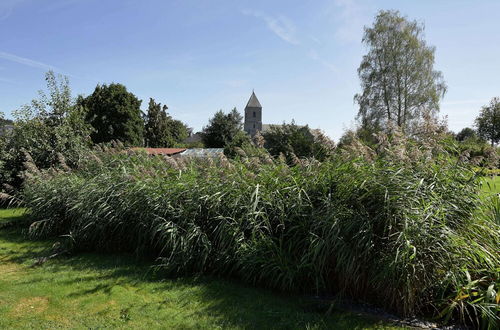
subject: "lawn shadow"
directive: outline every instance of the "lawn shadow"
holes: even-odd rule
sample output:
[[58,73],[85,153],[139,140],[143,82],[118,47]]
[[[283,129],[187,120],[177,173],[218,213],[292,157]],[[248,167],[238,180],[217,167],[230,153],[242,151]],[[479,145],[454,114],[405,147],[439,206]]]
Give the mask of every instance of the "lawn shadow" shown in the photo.
[[[158,299],[152,302],[142,303],[131,301],[128,307],[140,310],[149,310],[154,309],[161,311],[169,303],[168,292],[172,291],[179,292],[175,299],[175,304],[183,306],[191,306],[195,315],[201,316],[210,315],[220,321],[222,327],[291,329],[298,328],[338,328],[361,329],[375,325],[383,325],[382,321],[360,316],[330,308],[329,305],[315,306],[311,298],[274,292],[269,290],[252,287],[233,280],[214,278],[206,276],[193,277],[170,278],[159,272],[155,271],[151,260],[140,259],[130,254],[111,254],[80,253],[72,255],[66,255],[51,259],[39,267],[44,267],[55,279],[69,271],[77,271],[76,275],[59,280],[57,285],[69,285],[72,289],[67,298],[76,298],[102,294],[109,296],[114,288],[127,286],[136,288],[139,295],[143,289],[145,294],[150,294],[151,286],[145,286],[144,283],[152,283],[158,295]],[[49,253],[54,240],[40,241],[30,241],[23,233],[22,227],[0,230],[0,242],[6,242],[8,246],[12,246],[11,251],[0,249],[0,255],[11,252],[9,262],[27,265],[29,260],[34,260]],[[29,282],[49,280],[45,277]]]

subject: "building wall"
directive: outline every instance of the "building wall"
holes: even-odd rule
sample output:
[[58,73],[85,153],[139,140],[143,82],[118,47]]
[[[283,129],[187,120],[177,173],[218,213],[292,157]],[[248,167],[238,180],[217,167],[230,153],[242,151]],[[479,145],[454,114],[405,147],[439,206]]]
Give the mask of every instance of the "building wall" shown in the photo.
[[244,131],[248,134],[252,136],[256,134],[257,130],[262,131],[262,108],[252,107],[246,107],[245,110],[244,127]]

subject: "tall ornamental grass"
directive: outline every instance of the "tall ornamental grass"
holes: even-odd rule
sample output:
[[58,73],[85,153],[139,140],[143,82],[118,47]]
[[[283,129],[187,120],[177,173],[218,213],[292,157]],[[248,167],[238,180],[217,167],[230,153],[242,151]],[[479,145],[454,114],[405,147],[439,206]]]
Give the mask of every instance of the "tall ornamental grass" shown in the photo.
[[24,199],[35,220],[28,233],[34,238],[65,236],[76,250],[130,252],[157,260],[159,266],[172,275],[199,273],[234,277],[253,284],[286,291],[296,291],[311,294],[337,294],[376,304],[404,315],[428,315],[444,320],[452,319],[494,327],[499,320],[500,227],[498,223],[498,207],[489,207],[478,197],[478,181],[468,164],[446,157],[420,159],[425,153],[410,160],[395,156],[374,158],[338,156],[322,163],[312,160],[297,160],[294,166],[263,156],[229,160],[224,157],[217,159],[179,159],[152,157],[138,153],[130,154],[107,152],[93,154],[75,171],[53,170],[34,175],[24,187]]

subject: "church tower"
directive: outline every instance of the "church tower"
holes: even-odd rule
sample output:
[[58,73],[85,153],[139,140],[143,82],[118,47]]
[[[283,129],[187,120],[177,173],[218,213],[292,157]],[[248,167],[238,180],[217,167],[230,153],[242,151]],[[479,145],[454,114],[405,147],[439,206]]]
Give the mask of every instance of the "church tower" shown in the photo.
[[248,134],[253,137],[257,131],[262,131],[262,107],[254,92],[252,94],[245,108],[244,131]]

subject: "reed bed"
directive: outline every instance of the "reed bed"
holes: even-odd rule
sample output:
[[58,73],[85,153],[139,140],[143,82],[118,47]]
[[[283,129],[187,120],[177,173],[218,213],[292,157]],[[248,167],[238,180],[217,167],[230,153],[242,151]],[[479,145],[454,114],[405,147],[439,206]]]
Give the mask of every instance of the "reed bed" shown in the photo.
[[74,171],[52,169],[32,176],[24,187],[23,198],[34,219],[28,234],[33,238],[62,236],[76,250],[130,252],[156,260],[158,266],[173,276],[189,274],[209,274],[238,278],[248,283],[280,290],[317,294],[336,294],[375,304],[404,315],[424,315],[446,320],[452,319],[486,327],[495,327],[499,321],[500,227],[498,221],[498,203],[483,200],[478,197],[479,182],[474,171],[467,164],[444,157],[423,162],[389,161],[382,157],[368,162],[365,158],[336,156],[327,161],[299,160],[292,166],[279,159],[273,160],[266,156],[236,159],[179,159],[152,157],[139,153],[127,153],[95,152]]

